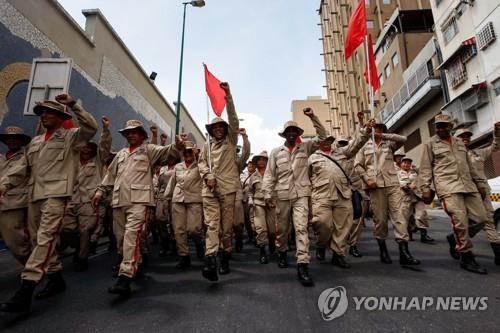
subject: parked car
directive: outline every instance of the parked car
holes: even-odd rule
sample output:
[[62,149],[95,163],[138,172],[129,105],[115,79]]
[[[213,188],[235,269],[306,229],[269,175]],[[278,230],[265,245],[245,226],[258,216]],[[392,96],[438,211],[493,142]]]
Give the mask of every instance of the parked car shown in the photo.
[[498,231],[498,227],[500,219],[500,176],[495,178],[488,180],[488,182],[491,188],[491,193],[492,203],[494,210],[494,219],[495,225]]

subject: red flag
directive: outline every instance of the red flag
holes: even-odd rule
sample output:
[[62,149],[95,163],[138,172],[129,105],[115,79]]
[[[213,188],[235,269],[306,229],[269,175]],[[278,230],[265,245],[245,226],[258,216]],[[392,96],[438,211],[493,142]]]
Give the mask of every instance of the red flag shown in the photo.
[[365,0],[360,0],[357,7],[353,12],[351,16],[349,21],[348,28],[346,36],[344,54],[345,52],[345,59],[348,60],[351,56],[356,48],[363,43],[365,37],[367,33],[366,22],[366,17]]
[[225,96],[225,92],[220,86],[220,81],[210,72],[204,63],[205,77],[206,91],[211,102],[212,107],[215,114],[220,117],[225,107],[226,103]]
[[[371,35],[372,34],[368,35],[368,44],[367,49],[368,47],[368,58],[366,62],[366,65],[364,75],[365,80],[373,89],[373,93],[375,94],[379,87],[378,76],[372,42]],[[368,75],[369,72],[369,77]]]

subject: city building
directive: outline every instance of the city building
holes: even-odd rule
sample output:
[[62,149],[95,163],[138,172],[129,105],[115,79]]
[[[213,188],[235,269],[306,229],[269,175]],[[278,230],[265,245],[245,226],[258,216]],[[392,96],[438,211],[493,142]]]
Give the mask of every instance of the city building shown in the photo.
[[312,109],[316,115],[317,115],[321,122],[330,134],[334,133],[333,125],[327,101],[320,96],[309,96],[304,100],[293,100],[291,105],[292,117],[293,121],[296,121],[300,127],[304,130],[304,134],[301,136],[305,139],[309,139],[316,136],[316,132],[309,118],[303,114],[303,109],[308,107]]
[[[333,131],[335,135],[352,135],[356,129],[357,123],[356,115],[359,111],[366,113],[366,118],[370,117],[368,90],[363,77],[365,65],[365,51],[364,47],[359,47],[355,53],[349,60],[345,61],[343,46],[351,13],[358,3],[358,0],[321,0],[318,11],[320,16],[321,38],[323,45],[324,69],[326,82],[325,87],[327,91],[327,101],[331,115]],[[367,16],[367,30],[374,42],[386,28],[389,20],[397,7],[400,11],[423,9],[430,9],[429,0],[365,0]]]
[[[71,58],[73,63],[68,93],[81,100],[85,108],[99,120],[104,114],[112,120],[111,127],[114,148],[122,148],[125,139],[117,132],[128,119],[139,119],[148,127],[154,123],[171,139],[172,127],[175,133],[175,109],[165,98],[101,12],[96,9],[82,11],[86,18],[85,28],[80,27],[56,0],[0,0],[0,43],[2,50],[0,57],[0,132],[5,127],[14,124],[21,125],[28,134],[33,135],[39,118],[32,116],[24,116],[24,108],[33,59],[40,58]],[[204,135],[184,108],[181,117],[181,125],[192,140],[200,144],[204,141]]]

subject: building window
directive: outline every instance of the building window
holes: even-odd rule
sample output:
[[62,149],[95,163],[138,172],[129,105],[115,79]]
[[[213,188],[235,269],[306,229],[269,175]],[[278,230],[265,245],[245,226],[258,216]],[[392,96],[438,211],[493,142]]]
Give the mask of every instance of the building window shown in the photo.
[[392,59],[391,57],[393,67],[396,67],[399,63],[399,57],[397,51],[392,57]]
[[492,82],[494,93],[495,91],[495,95],[498,96],[500,95],[500,78],[499,78]]
[[365,4],[366,6],[370,6],[370,0],[365,0]]
[[494,31],[493,24],[494,23],[490,22],[484,26],[478,33],[476,36],[477,44],[480,50],[482,50],[486,48],[497,39]]
[[404,145],[405,152],[409,152],[412,149],[420,145],[422,142],[421,140],[420,129],[417,129],[408,136],[407,139],[406,143]]
[[435,0],[436,7],[437,7],[441,4],[442,0]]
[[442,29],[443,37],[445,45],[449,43],[457,34],[459,31],[457,21],[457,17],[453,16],[448,19],[448,21],[443,25]]
[[386,78],[390,78],[389,77],[391,73],[391,67],[388,63],[385,67],[385,74]]
[[373,29],[374,27],[374,21],[372,20],[367,20],[367,28],[369,29]]
[[383,4],[387,4],[385,5],[391,4],[391,0],[383,0]]
[[378,77],[379,85],[382,86],[384,82],[384,79],[383,74],[380,74]]
[[454,60],[446,70],[446,71],[450,85],[454,88],[455,87],[467,80],[467,72],[466,67],[461,58],[462,57],[458,57],[458,58]]

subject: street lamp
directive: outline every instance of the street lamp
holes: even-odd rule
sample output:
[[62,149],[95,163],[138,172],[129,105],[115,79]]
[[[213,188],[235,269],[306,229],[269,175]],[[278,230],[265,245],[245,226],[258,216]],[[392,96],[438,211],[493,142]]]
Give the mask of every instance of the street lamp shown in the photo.
[[176,107],[176,135],[178,135],[180,131],[180,127],[181,95],[182,80],[183,64],[184,42],[185,29],[186,9],[187,5],[191,5],[194,7],[205,7],[205,0],[193,0],[195,1],[185,2],[182,3],[184,7],[183,10],[183,20],[182,31],[181,44],[180,67],[179,72],[178,91]]

